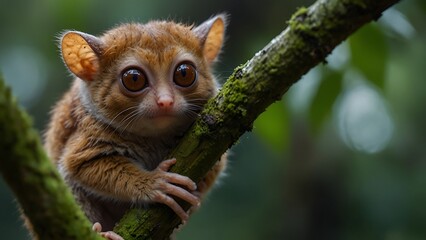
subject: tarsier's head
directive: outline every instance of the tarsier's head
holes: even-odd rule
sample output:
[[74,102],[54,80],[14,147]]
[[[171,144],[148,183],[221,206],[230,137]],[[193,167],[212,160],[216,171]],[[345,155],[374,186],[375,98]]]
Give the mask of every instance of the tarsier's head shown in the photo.
[[207,100],[215,95],[217,90],[217,84],[211,72],[211,66],[217,58],[223,44],[226,19],[222,14],[208,20],[196,27],[179,24],[172,22],[156,21],[145,24],[125,24],[106,32],[102,37],[96,37],[85,33],[73,31],[66,32],[61,38],[61,49],[64,62],[72,73],[79,78],[76,83],[78,85],[80,97],[88,112],[100,120],[121,130],[139,134],[143,136],[160,135],[174,130],[181,131],[188,127]]

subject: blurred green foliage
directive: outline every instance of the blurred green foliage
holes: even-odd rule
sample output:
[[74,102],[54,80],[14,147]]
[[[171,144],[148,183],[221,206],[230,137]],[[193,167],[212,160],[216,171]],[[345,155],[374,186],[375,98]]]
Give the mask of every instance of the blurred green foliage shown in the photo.
[[[426,72],[426,2],[422,0],[406,0],[386,12],[379,21],[364,27],[343,43],[327,59],[327,63],[312,70],[286,94],[282,101],[273,105],[256,121],[253,133],[247,133],[232,150],[231,161],[227,176],[179,234],[179,239],[426,239],[426,148],[425,76]],[[310,5],[314,0],[294,1],[228,1],[222,0],[203,2],[193,0],[175,1],[127,1],[107,2],[99,0],[85,1],[20,0],[12,1],[0,0],[0,69],[23,105],[34,118],[36,127],[41,133],[47,121],[50,108],[69,86],[71,79],[60,59],[55,38],[65,29],[73,29],[98,34],[122,22],[133,21],[145,22],[151,19],[171,19],[191,23],[199,23],[216,13],[227,12],[231,15],[227,42],[216,72],[223,82],[235,66],[244,62],[286,27],[286,22],[297,7]],[[23,228],[13,195],[0,179],[0,229],[3,239],[26,239],[26,232]]]

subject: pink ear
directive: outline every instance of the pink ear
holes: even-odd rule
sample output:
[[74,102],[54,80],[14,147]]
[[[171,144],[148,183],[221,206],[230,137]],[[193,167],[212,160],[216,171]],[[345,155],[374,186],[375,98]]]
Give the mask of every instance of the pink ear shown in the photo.
[[216,60],[216,59],[219,54],[223,44],[224,40],[225,31],[226,23],[226,16],[222,14],[214,17],[206,21],[194,29],[194,33],[197,35],[203,45],[203,53],[208,63],[211,63]]
[[65,63],[69,70],[79,78],[88,81],[94,80],[99,71],[99,56],[101,52],[101,41],[97,38],[91,35],[79,32],[74,31],[70,31],[65,33],[62,38],[61,43],[61,50],[63,59]]

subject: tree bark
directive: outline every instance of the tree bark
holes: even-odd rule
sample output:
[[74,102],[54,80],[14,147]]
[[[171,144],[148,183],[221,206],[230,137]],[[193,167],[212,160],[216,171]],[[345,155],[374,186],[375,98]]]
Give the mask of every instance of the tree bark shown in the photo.
[[75,202],[71,192],[62,180],[55,168],[48,158],[44,151],[37,132],[31,126],[31,121],[29,117],[23,110],[19,108],[9,89],[5,85],[3,80],[0,75],[0,151],[1,155],[0,164],[0,172],[7,183],[11,188],[17,198],[24,213],[31,220],[31,227],[36,236],[40,239],[102,239],[91,230],[91,224]]
[[[227,149],[233,145],[243,133],[252,129],[252,125],[257,116],[265,110],[267,106],[280,99],[287,90],[310,69],[319,63],[324,62],[326,56],[341,42],[366,23],[378,19],[383,11],[399,0],[320,0],[308,8],[300,8],[289,21],[289,26],[245,64],[236,68],[217,96],[208,102],[199,117],[170,155],[178,159],[177,163],[170,171],[191,177],[194,181],[199,181]],[[11,99],[10,93],[0,84],[0,148],[4,156],[0,162],[0,169],[4,177],[15,193],[24,211],[34,224],[34,230],[46,239],[64,238],[64,231],[68,239],[92,239],[71,234],[90,234],[89,224],[75,205],[70,194],[43,152],[36,133],[31,129],[27,116],[16,109],[16,105]],[[166,239],[180,223],[179,218],[168,208],[163,205],[146,210],[136,209],[130,211],[117,226],[114,230],[126,239]],[[30,194],[19,188],[38,189]],[[181,203],[187,208],[187,204]]]
[[[300,8],[290,19],[288,27],[250,60],[246,63],[236,68],[217,96],[208,102],[199,117],[170,156],[178,159],[177,163],[170,171],[188,176],[198,183],[224,152],[234,144],[244,132],[251,130],[254,120],[272,103],[281,99],[284,93],[309,70],[318,64],[325,61],[325,57],[340,43],[363,25],[380,17],[383,11],[399,0],[320,0],[308,8]],[[179,224],[180,220],[165,205],[145,210],[136,209],[129,212],[114,230],[126,239],[166,239]]]

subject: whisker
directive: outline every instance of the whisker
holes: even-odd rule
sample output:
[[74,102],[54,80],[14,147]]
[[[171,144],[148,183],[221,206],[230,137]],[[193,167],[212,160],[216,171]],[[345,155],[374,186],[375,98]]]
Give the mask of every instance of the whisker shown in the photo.
[[186,108],[182,111],[182,115],[189,119],[194,119],[199,116],[199,112],[203,109],[200,105],[188,102]]
[[127,111],[134,110],[132,109],[136,109],[140,106],[133,106],[128,108],[127,108],[123,110],[114,116],[105,127],[104,130],[105,130],[109,127],[110,127],[117,117],[119,117],[119,116]]
[[139,113],[142,113],[140,112],[136,115],[137,116],[132,119],[134,120],[131,120],[131,124],[130,127],[133,128],[134,124],[134,123],[138,122],[138,121],[142,116],[143,115]]
[[121,115],[127,113],[125,112],[130,111],[117,125],[112,128],[114,130],[109,132],[108,137],[110,137],[114,134],[115,134],[117,130],[121,127],[121,125],[126,118],[130,115],[136,110],[137,112],[138,106],[134,106],[127,108],[123,110],[114,116],[110,121],[103,129],[104,132],[107,128],[111,127],[115,119]]
[[[123,119],[122,123],[123,125],[120,124],[120,126],[121,130],[120,135],[122,135],[132,121],[133,118],[139,114],[139,110],[138,109],[134,111],[133,111],[128,115],[127,115],[125,119]],[[121,127],[125,124],[127,124],[123,127],[125,128]]]

